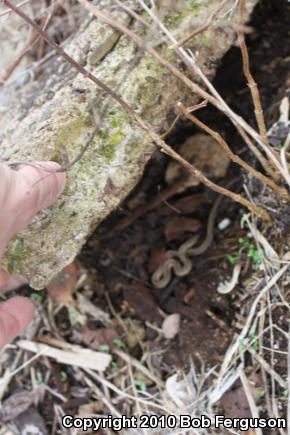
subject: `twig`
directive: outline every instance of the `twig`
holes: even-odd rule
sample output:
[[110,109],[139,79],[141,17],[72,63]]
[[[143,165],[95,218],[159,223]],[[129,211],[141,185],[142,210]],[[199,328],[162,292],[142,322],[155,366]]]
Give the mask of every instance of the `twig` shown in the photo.
[[[267,131],[264,118],[260,95],[257,84],[254,79],[250,71],[249,56],[247,48],[245,41],[244,33],[240,30],[237,31],[238,36],[238,40],[240,47],[242,56],[243,66],[243,71],[248,83],[250,89],[255,110],[255,114],[260,134],[263,141],[266,146],[270,148],[267,136]],[[242,25],[244,18],[245,4],[245,0],[240,0],[239,5],[239,20]]]
[[[258,133],[240,116],[231,109],[206,76],[198,65],[197,65],[195,57],[191,51],[180,47],[174,50],[181,60],[200,78],[212,95],[209,94],[198,86],[197,84],[189,80],[190,84],[187,83],[188,79],[182,74],[181,80],[194,92],[203,97],[204,93],[211,96],[208,101],[228,116],[228,117],[234,125],[244,129],[257,143],[263,150],[283,176],[286,182],[290,185],[290,177],[270,148],[266,146]],[[138,0],[144,9],[158,25],[162,31],[167,37],[170,43],[174,44],[176,40],[166,27],[154,14],[148,7],[143,0]],[[174,67],[163,59],[161,58],[162,63],[169,68],[175,75]],[[150,52],[156,57],[156,52],[151,47]],[[87,2],[87,0],[78,0],[83,2]]]
[[[287,360],[288,372],[288,395],[287,412],[287,418],[288,424],[290,420],[290,397],[289,393],[290,389],[290,331],[289,329],[288,336],[288,356]],[[290,425],[289,423],[288,426],[288,435],[290,435]]]
[[[274,180],[278,181],[281,177],[280,176],[275,169],[275,165],[273,164],[271,160],[267,160],[257,147],[255,145],[246,133],[240,126],[236,125],[236,128],[246,144],[247,144],[249,148],[256,157],[257,159],[261,164],[264,169],[273,179]],[[289,178],[290,180],[290,175]]]
[[217,380],[216,384],[215,389],[218,390],[222,379],[228,371],[229,365],[232,361],[237,351],[239,350],[240,344],[246,337],[250,329],[252,322],[256,317],[256,311],[258,306],[260,302],[264,296],[277,282],[284,274],[286,272],[290,265],[286,264],[278,270],[274,276],[267,282],[256,298],[251,306],[251,308],[245,324],[241,332],[238,337],[236,337],[234,342],[232,346],[226,354],[220,371]]
[[230,0],[223,0],[212,12],[205,23],[201,26],[192,32],[188,35],[185,36],[171,46],[170,48],[174,49],[178,48],[188,42],[189,40],[208,29],[213,22],[216,18],[219,13],[224,7],[228,2]]
[[20,52],[10,65],[8,66],[0,78],[0,87],[4,85],[5,81],[9,79],[14,71],[20,63],[23,58],[29,50],[39,39],[40,38],[38,34],[34,31],[32,31],[28,41],[26,45],[22,48]]
[[278,384],[284,389],[287,389],[287,383],[265,360],[265,359],[260,356],[253,348],[249,348],[248,350],[254,358],[261,366],[267,373],[273,377]]
[[[0,13],[0,17],[11,14],[12,10],[11,9],[7,9],[5,10]],[[19,8],[29,3],[32,0],[25,0],[21,2],[16,6]]]
[[[253,397],[248,380],[244,372],[240,367],[238,371],[240,379],[246,395],[249,406],[251,411],[252,417],[259,419],[259,412]],[[263,435],[261,429],[257,428],[255,432],[256,434],[257,435]]]
[[265,176],[255,169],[250,165],[243,160],[237,155],[232,152],[229,146],[219,133],[210,128],[196,117],[190,113],[190,110],[185,107],[182,103],[178,103],[178,107],[185,116],[186,118],[190,120],[195,124],[201,129],[205,131],[213,137],[219,144],[224,151],[227,156],[234,162],[238,164],[255,177],[272,188],[274,191],[285,198],[289,199],[289,196],[287,190],[277,185],[274,181],[269,178]]

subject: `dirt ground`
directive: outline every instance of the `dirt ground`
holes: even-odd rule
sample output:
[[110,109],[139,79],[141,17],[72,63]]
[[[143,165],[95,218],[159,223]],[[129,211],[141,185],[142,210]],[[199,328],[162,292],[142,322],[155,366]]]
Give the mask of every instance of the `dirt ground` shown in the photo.
[[[229,275],[231,266],[227,258],[239,249],[239,239],[247,235],[240,229],[240,221],[243,211],[236,205],[225,199],[220,207],[217,222],[229,217],[231,224],[225,231],[216,231],[214,242],[209,250],[195,260],[190,274],[184,279],[175,279],[167,288],[160,290],[152,288],[150,276],[167,249],[174,249],[190,235],[182,218],[186,216],[196,220],[200,225],[199,233],[204,234],[210,207],[215,195],[199,186],[174,196],[167,202],[162,200],[161,192],[166,188],[164,173],[169,162],[169,158],[156,151],[139,184],[122,206],[100,226],[80,255],[80,262],[96,274],[96,296],[99,284],[107,289],[116,310],[126,317],[131,316],[143,322],[155,322],[160,326],[162,319],[160,309],[167,314],[180,313],[182,320],[181,330],[176,339],[165,345],[167,349],[163,357],[168,366],[185,367],[191,355],[199,355],[211,365],[219,363],[234,332],[235,314],[235,299],[240,292],[244,294],[245,288],[238,288],[234,297],[221,297],[216,291],[217,285]],[[289,47],[287,43],[289,10],[286,14],[286,4],[263,2],[258,5],[250,25],[256,30],[247,37],[253,74],[259,84],[268,126],[278,119],[279,102],[287,93],[289,82]],[[230,105],[241,114],[254,126],[253,110],[248,88],[243,75],[239,48],[233,47],[224,58],[218,70],[214,83]],[[253,158],[241,147],[240,140],[231,124],[216,110],[207,108],[199,111],[199,117],[213,128],[222,132],[235,151],[249,161]],[[197,130],[188,123],[180,123],[168,141],[177,148]],[[158,194],[161,198],[158,206],[144,214],[129,225],[125,225],[135,207],[150,203]],[[228,171],[226,182],[238,176],[236,191],[241,191],[243,175],[233,164]],[[178,238],[171,242],[166,241],[164,233],[171,222],[180,227]],[[181,199],[192,207],[192,213],[177,210]],[[154,345],[154,333],[147,326],[145,338]],[[244,272],[246,276],[254,272],[250,263]],[[121,223],[125,223],[121,230],[115,231]],[[99,303],[99,296],[94,300]]]
[[[164,199],[168,186],[164,177],[171,159],[157,150],[148,165],[140,182],[122,205],[107,219],[103,222],[87,243],[76,261],[48,288],[51,300],[45,292],[39,294],[24,286],[20,293],[31,296],[45,311],[48,323],[39,320],[36,336],[50,344],[56,339],[102,351],[123,351],[139,361],[146,361],[152,371],[164,379],[177,370],[187,370],[192,360],[199,367],[210,367],[222,363],[225,351],[240,328],[243,316],[259,289],[251,293],[245,285],[260,274],[256,253],[248,239],[248,229],[242,229],[240,223],[245,210],[227,199],[222,201],[217,214],[213,243],[207,251],[193,259],[191,271],[184,277],[174,277],[164,289],[156,289],[151,282],[152,274],[163,260],[168,250],[176,249],[194,233],[202,240],[205,235],[210,212],[217,195],[200,186],[191,187]],[[268,127],[278,120],[280,100],[289,94],[290,81],[289,68],[289,31],[290,13],[288,1],[259,1],[249,26],[254,29],[247,37],[253,75],[260,89]],[[47,370],[50,374],[46,383],[50,388],[66,398],[64,402],[52,394],[39,404],[38,411],[49,433],[58,433],[55,425],[58,404],[72,415],[78,413],[81,406],[91,401],[95,403],[97,413],[107,412],[103,404],[98,403],[82,376],[70,367],[43,359],[31,364],[30,369],[13,378],[5,392],[5,399],[21,389],[30,389],[32,381],[44,381]],[[219,64],[214,85],[233,109],[242,114],[251,125],[255,126],[252,103],[242,71],[240,51],[234,46]],[[234,151],[251,164],[257,164],[245,147],[230,122],[214,109],[208,107],[199,111],[199,118],[222,133]],[[243,193],[243,183],[247,185],[250,194],[259,201],[263,198],[259,185],[255,183],[235,165],[231,164],[226,176],[217,182],[224,185],[234,180],[233,190]],[[286,207],[275,217],[274,225],[262,228],[276,248],[290,235],[290,209]],[[241,278],[233,293],[222,295],[217,292],[218,285],[231,277],[234,259],[238,254],[243,265]],[[167,141],[178,150],[186,139],[198,131],[188,121],[178,123]],[[95,316],[85,316],[80,313],[77,294],[81,294],[110,319],[108,323]],[[166,339],[160,334],[165,317],[171,314],[179,314],[180,325],[174,338]],[[116,354],[106,376],[122,389],[122,376],[114,373],[123,371],[121,358]],[[282,306],[273,311],[273,320],[282,329],[288,330],[288,314]],[[135,387],[154,394],[154,388],[144,373],[138,375]],[[287,361],[278,357],[273,366],[282,377],[287,371]],[[17,350],[12,346],[7,355],[7,364],[13,364]],[[288,343],[285,337],[279,344],[279,349],[286,352]],[[228,226],[222,230],[219,225],[228,219]],[[286,404],[281,401],[281,415],[285,412]],[[290,303],[289,291],[283,296]],[[276,206],[269,201],[269,209]],[[284,395],[281,388],[276,395]],[[137,209],[140,217],[134,216]]]

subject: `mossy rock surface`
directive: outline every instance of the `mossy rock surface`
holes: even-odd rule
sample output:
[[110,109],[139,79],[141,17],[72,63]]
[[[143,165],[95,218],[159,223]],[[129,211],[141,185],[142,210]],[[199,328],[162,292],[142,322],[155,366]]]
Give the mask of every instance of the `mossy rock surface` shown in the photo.
[[[84,156],[67,174],[68,182],[62,197],[50,209],[39,213],[32,225],[11,241],[3,266],[9,273],[24,275],[35,289],[43,288],[55,274],[72,261],[97,225],[125,198],[141,177],[144,168],[154,149],[154,145],[144,132],[134,125],[122,108],[111,100],[100,130]],[[0,161],[60,160],[63,148],[71,161],[79,153],[94,128],[96,113],[109,99],[94,83],[79,74],[70,66],[57,58],[46,65],[45,75],[40,79],[26,85],[15,93],[15,98],[5,107],[0,107]],[[134,68],[128,71],[128,63],[134,59],[138,50],[131,40],[93,18],[87,21],[65,48],[72,56],[123,97],[155,131],[163,131],[174,113],[176,102],[181,99],[192,104],[198,101],[177,79],[150,56],[145,53]],[[221,0],[189,1],[169,1],[163,12],[165,21],[177,38],[199,26]],[[198,63],[211,79],[215,72],[208,61],[220,59],[233,43],[235,35],[229,23],[217,23],[213,28],[196,37],[191,44],[192,49],[199,52]],[[143,29],[126,14],[118,11],[118,20],[142,34]],[[160,44],[156,48],[171,61],[178,64],[172,51]],[[106,12],[114,14],[112,3],[107,0],[100,3]],[[249,0],[247,4],[250,14],[256,1]],[[234,13],[227,20],[235,20]]]

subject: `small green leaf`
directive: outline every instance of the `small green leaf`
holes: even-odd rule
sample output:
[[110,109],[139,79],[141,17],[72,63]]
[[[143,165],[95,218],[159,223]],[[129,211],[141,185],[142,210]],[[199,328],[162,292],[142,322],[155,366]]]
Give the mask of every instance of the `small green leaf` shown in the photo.
[[144,381],[138,380],[134,380],[134,385],[136,385],[141,391],[145,392],[146,390],[146,385]]
[[68,307],[68,312],[71,324],[74,326],[79,325],[81,325],[80,316],[78,312],[75,308],[71,307],[69,309]]
[[111,362],[111,367],[112,371],[115,371],[118,367],[116,362],[114,361]]
[[113,339],[113,343],[119,348],[123,348],[124,346],[124,344],[122,340],[118,338],[114,338],[116,339]]
[[31,292],[30,299],[36,302],[42,302],[43,300],[43,294],[42,294],[38,292],[33,292],[32,294]]
[[232,255],[228,255],[227,258],[228,262],[232,265],[234,265],[240,257],[240,254],[238,253],[236,253]]
[[67,381],[68,379],[68,375],[65,371],[61,371],[60,374],[60,379],[62,383],[63,381],[63,383]]
[[110,350],[110,345],[108,344],[102,344],[99,346],[99,350],[103,352],[109,352]]

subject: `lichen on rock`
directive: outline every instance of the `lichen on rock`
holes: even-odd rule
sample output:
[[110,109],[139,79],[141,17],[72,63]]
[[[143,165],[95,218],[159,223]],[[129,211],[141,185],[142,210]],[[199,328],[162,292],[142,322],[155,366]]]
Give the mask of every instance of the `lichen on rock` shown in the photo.
[[[54,206],[38,214],[31,226],[12,240],[2,266],[10,273],[24,275],[35,289],[44,288],[54,275],[73,260],[95,227],[124,199],[140,178],[147,161],[154,149],[154,145],[147,135],[137,126],[117,103],[110,99],[92,82],[61,61],[54,61],[46,67],[49,72],[45,80],[29,83],[16,93],[16,99],[0,111],[0,161],[61,160],[61,153],[64,148],[71,161],[80,151],[95,127],[95,118],[104,106],[108,106],[101,126],[88,150],[67,174],[68,181],[64,193]],[[128,68],[140,51],[127,36],[122,35],[92,17],[65,47],[72,56],[118,93],[156,131],[164,128],[168,114],[174,112],[175,103],[180,99],[194,103],[198,100],[169,72],[148,54],[143,54],[133,69]],[[218,0],[209,0],[201,2],[179,0],[174,7],[165,9],[165,21],[177,38],[195,28],[211,11],[218,4]],[[223,26],[207,31],[205,43],[203,34],[198,36],[191,42],[191,49],[199,52],[198,59],[199,64],[211,79],[215,70],[205,66],[209,58],[219,59],[231,45],[235,37],[231,26]],[[133,27],[140,34],[143,30],[139,23],[134,23],[126,13],[118,11],[118,20]],[[158,42],[155,48],[172,62],[178,63],[171,49]],[[114,1],[105,0],[100,4],[109,13],[114,13]],[[249,0],[249,13],[256,1]]]

